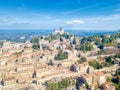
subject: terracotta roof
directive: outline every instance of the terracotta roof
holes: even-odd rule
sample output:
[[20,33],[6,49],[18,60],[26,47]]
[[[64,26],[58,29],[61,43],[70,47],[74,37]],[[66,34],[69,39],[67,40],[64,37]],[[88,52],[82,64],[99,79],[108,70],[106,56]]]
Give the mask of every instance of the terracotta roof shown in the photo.
[[90,74],[84,74],[80,76],[83,76],[81,77],[88,78],[92,78],[92,75]]
[[84,66],[89,65],[88,62],[84,62],[80,64],[78,65],[80,66]]
[[102,76],[105,75],[102,71],[98,71],[93,73],[98,76]]
[[114,84],[110,82],[105,82],[103,85],[108,88],[110,88],[110,87],[114,86]]
[[26,48],[23,50],[32,50],[32,48]]
[[8,77],[4,79],[5,81],[14,80],[16,78],[14,77]]

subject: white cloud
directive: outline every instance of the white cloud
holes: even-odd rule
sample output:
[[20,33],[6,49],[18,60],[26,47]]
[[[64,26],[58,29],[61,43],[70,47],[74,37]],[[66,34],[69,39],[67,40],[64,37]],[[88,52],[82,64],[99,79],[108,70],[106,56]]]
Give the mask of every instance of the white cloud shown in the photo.
[[8,19],[0,19],[0,22],[8,22]]
[[82,20],[75,20],[71,21],[66,21],[66,24],[81,24],[86,23]]

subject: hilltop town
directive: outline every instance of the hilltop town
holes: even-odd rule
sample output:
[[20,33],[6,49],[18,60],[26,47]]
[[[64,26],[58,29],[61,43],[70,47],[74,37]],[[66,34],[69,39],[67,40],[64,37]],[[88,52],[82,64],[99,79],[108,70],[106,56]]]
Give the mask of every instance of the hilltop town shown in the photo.
[[0,44],[0,90],[116,90],[114,89],[119,90],[120,88],[120,38],[120,34],[119,30],[117,33],[111,35],[107,34],[98,36],[90,36],[81,38],[75,35],[65,32],[63,28],[61,28],[57,30],[56,29],[51,33],[49,35],[40,37],[40,36],[33,37],[30,41],[26,41],[23,43],[14,42],[6,41],[1,41]]

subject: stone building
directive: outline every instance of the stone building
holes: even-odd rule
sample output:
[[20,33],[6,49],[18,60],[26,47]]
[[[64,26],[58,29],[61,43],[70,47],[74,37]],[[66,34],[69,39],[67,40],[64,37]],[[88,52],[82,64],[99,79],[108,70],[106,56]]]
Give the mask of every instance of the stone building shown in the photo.
[[109,82],[105,82],[102,86],[104,90],[115,90],[115,85],[114,87],[113,83]]
[[4,86],[8,86],[11,85],[11,86],[16,84],[16,80],[15,77],[7,77],[3,79],[2,82]]
[[94,69],[92,68],[94,67],[89,66],[88,62],[84,62],[80,64],[76,63],[72,64],[70,68],[71,71],[78,72],[81,76],[81,74],[92,73]]

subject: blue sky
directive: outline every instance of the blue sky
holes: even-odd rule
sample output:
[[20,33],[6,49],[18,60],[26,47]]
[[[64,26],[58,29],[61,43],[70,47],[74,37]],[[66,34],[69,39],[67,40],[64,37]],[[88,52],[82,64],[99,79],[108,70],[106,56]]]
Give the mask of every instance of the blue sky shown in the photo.
[[116,30],[120,29],[120,0],[0,0],[0,29],[48,29],[57,28],[62,26],[63,27],[66,29],[70,29],[87,30]]

